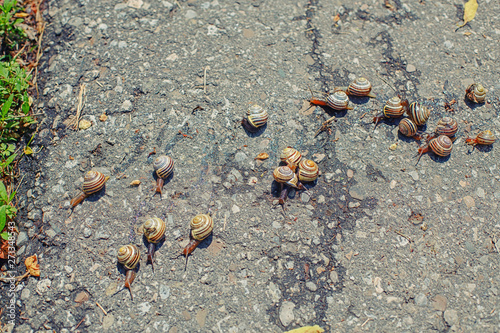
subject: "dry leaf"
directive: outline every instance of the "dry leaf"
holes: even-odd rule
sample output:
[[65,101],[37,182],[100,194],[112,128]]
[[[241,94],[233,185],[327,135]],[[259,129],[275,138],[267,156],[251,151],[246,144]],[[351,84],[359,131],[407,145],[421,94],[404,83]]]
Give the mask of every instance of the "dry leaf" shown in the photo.
[[314,326],[307,326],[299,328],[290,331],[284,332],[287,333],[321,333],[325,331],[320,327],[317,325]]
[[260,155],[259,153],[255,159],[262,160],[264,160],[270,157],[269,156],[267,153],[260,153]]
[[89,128],[90,126],[91,128],[92,123],[88,120],[82,119],[79,123],[79,129],[84,130]]
[[99,117],[99,120],[103,122],[107,120],[108,116],[104,113]]
[[31,276],[39,277],[40,275],[40,268],[38,262],[37,256],[36,254],[32,256],[27,258],[26,257],[25,263],[27,270]]
[[31,147],[26,146],[23,150],[24,150],[24,154],[26,155],[30,155],[33,154],[33,151]]
[[393,151],[397,149],[398,144],[396,143],[394,143],[390,145],[389,150]]
[[213,256],[217,255],[222,249],[225,245],[221,240],[215,239],[214,239],[208,247],[208,249],[209,253]]
[[141,184],[141,181],[139,180],[134,180],[128,185],[133,186],[137,186]]
[[464,23],[463,24],[458,26],[460,28],[466,25],[466,24],[474,19],[476,12],[478,8],[478,4],[476,0],[469,0],[464,6],[464,15],[463,19]]

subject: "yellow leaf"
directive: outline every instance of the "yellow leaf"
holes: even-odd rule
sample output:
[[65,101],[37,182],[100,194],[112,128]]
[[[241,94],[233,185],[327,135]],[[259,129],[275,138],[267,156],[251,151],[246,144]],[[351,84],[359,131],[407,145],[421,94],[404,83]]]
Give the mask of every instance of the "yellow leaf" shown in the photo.
[[35,276],[36,277],[40,276],[40,268],[37,260],[37,256],[36,254],[32,256],[27,258],[26,257],[25,263],[27,270],[31,276]]
[[314,326],[309,326],[303,327],[286,332],[284,333],[321,333],[325,331],[317,325]]
[[464,23],[461,25],[459,25],[459,28],[465,26],[466,24],[474,19],[478,6],[477,0],[469,0],[464,6],[464,15],[463,19]]
[[24,148],[24,154],[28,155],[33,154],[33,151],[31,147],[27,146]]

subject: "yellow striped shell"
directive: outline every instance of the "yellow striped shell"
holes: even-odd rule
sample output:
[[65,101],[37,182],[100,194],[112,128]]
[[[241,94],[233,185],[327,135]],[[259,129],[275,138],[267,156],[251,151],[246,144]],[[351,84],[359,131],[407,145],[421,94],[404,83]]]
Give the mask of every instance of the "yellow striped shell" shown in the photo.
[[125,267],[126,268],[131,270],[135,269],[135,268],[139,262],[140,258],[140,252],[137,246],[133,244],[131,244],[120,247],[118,251],[117,258],[119,263],[124,265]]
[[451,140],[448,136],[444,135],[441,135],[437,138],[433,139],[429,142],[429,146],[434,153],[440,156],[447,156],[451,154],[452,148],[453,145]]
[[471,85],[466,89],[466,97],[471,101],[477,103],[483,103],[485,102],[486,92],[485,88],[480,84],[475,83]]
[[401,120],[399,124],[399,131],[405,136],[410,137],[414,136],[417,132],[418,129],[414,122],[412,121],[408,118],[405,118]]
[[372,94],[370,94],[372,87],[371,83],[365,78],[364,77],[360,77],[353,81],[349,86],[346,91],[347,95],[360,96],[365,96],[376,97]]
[[410,119],[417,125],[422,125],[426,123],[430,116],[430,110],[426,107],[422,105],[421,105],[417,102],[412,102],[410,106],[408,112],[407,112]]
[[157,176],[164,179],[168,177],[172,172],[174,167],[174,163],[172,158],[168,156],[164,155],[161,155],[156,158],[153,163],[153,167],[156,172]]
[[146,220],[143,225],[144,233],[144,235],[149,242],[152,243],[157,243],[164,238],[165,233],[166,229],[166,225],[164,221],[159,218],[155,217]]
[[489,145],[493,144],[496,140],[496,138],[493,133],[489,130],[487,130],[480,132],[474,139],[470,138],[466,139],[466,143],[474,145],[478,144],[483,145]]
[[210,215],[204,214],[199,214],[194,217],[190,222],[191,232],[192,237],[196,240],[202,240],[209,236],[212,232],[213,228],[213,220]]
[[338,90],[333,93],[327,96],[327,102],[328,106],[335,110],[343,110],[348,109],[349,99],[346,93],[340,90]]
[[314,161],[306,159],[303,159],[299,164],[299,168],[298,177],[300,181],[305,182],[311,182],[317,179],[319,173],[319,169],[317,164]]
[[457,133],[458,129],[458,125],[457,121],[450,117],[442,117],[438,122],[435,132],[438,136],[441,135],[445,135],[451,138],[452,137]]
[[395,96],[388,100],[385,105],[383,111],[384,116],[388,118],[396,118],[400,117],[404,114],[405,110],[405,102],[407,103],[407,101],[402,101],[400,97],[399,96]]
[[295,172],[294,172],[287,166],[280,166],[274,170],[273,175],[276,182],[286,184],[295,188],[298,188],[298,178]]
[[284,148],[280,155],[280,160],[287,163],[287,165],[297,166],[299,163],[302,157],[301,153],[297,150],[296,149],[289,146],[285,148]]
[[83,192],[87,195],[89,195],[98,192],[102,189],[104,188],[105,182],[110,178],[105,176],[102,173],[97,171],[91,170],[86,173],[84,177],[83,188]]
[[267,123],[268,118],[268,114],[266,110],[262,107],[260,105],[254,104],[255,105],[251,105],[247,111],[247,120],[250,124],[252,127],[256,128],[260,127]]

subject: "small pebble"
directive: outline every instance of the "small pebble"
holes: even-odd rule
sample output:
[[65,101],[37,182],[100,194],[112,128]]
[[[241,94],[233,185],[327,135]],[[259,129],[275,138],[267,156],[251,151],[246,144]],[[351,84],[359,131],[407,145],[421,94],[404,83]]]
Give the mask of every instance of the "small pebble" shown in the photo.
[[306,284],[306,288],[311,291],[313,292],[317,290],[318,288],[313,282],[309,281]]
[[83,235],[85,238],[89,238],[92,234],[92,233],[91,229],[90,229],[86,227],[85,227],[83,231]]
[[475,206],[475,202],[473,198],[470,196],[465,196],[463,199],[464,203],[466,204],[467,208],[471,208]]
[[293,311],[295,304],[292,302],[288,301],[284,301],[281,306],[280,308],[279,315],[280,320],[283,326],[287,326],[291,324],[294,320],[295,319]]
[[412,178],[414,181],[418,181],[419,180],[419,176],[417,172],[418,171],[412,171],[408,173]]
[[416,67],[414,65],[410,64],[408,65],[407,66],[406,71],[410,73],[415,71],[416,69]]

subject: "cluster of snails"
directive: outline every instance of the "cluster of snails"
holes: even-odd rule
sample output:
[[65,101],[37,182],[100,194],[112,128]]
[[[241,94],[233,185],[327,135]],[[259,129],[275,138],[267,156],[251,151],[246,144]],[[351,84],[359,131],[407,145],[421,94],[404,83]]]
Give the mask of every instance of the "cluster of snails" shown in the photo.
[[364,77],[356,78],[347,88],[341,87],[336,87],[332,93],[327,95],[326,100],[322,100],[313,98],[308,101],[314,105],[327,106],[337,111],[345,110],[349,110],[354,109],[349,106],[349,96],[366,97],[374,98],[377,96],[371,92],[372,86],[370,82]]
[[[186,267],[188,256],[195,250],[198,245],[212,233],[213,229],[213,220],[211,216],[207,214],[198,214],[190,221],[190,241],[180,254],[186,257]],[[129,289],[132,300],[133,298],[131,285],[135,278],[141,256],[139,248],[134,244],[129,244],[119,248],[117,256],[118,263],[122,265],[126,271],[126,275],[123,289],[119,290],[117,293],[125,288]],[[148,243],[147,263],[151,263],[154,272],[154,254],[156,250],[156,245],[160,242],[165,239],[166,225],[162,219],[155,217],[146,220],[142,226],[144,236]]]
[[289,146],[284,148],[280,155],[280,160],[285,164],[276,168],[273,173],[273,176],[276,182],[280,184],[280,193],[279,202],[282,206],[287,198],[288,192],[290,187],[307,191],[302,182],[312,182],[316,180],[319,174],[319,170],[318,166],[314,161],[303,158],[301,153],[297,150]]

